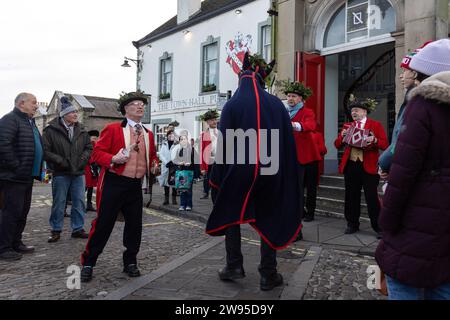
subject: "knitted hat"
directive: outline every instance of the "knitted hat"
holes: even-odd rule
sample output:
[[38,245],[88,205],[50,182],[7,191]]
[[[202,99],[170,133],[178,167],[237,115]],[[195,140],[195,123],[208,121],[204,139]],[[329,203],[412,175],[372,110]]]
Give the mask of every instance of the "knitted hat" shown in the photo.
[[428,41],[425,43],[420,47],[411,52],[410,52],[403,58],[401,63],[401,67],[405,69],[412,70],[410,66],[411,61],[414,56],[418,53],[426,46],[433,41]]
[[433,75],[440,72],[446,71],[450,71],[450,39],[442,39],[430,43],[427,45],[415,55],[413,56],[409,66],[414,70],[429,76]]
[[60,117],[63,117],[68,114],[72,112],[76,112],[77,110],[71,103],[69,99],[65,96],[64,96],[60,98],[61,106]]

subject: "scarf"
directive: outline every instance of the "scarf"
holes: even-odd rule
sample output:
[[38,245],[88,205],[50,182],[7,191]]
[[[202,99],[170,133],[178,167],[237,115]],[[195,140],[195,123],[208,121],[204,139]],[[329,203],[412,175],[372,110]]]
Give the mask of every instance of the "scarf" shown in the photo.
[[305,103],[301,102],[296,105],[297,106],[291,107],[289,105],[289,109],[288,109],[290,116],[291,121],[302,108],[303,108],[304,104]]

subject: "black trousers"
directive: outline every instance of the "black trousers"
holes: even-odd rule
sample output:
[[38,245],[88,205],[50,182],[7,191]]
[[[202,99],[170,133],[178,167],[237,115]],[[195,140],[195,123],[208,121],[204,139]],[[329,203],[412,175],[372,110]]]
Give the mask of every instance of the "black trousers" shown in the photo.
[[210,188],[211,188],[209,184],[211,168],[209,168],[209,170],[205,173],[203,181],[203,188],[204,194],[209,195]]
[[177,191],[175,187],[170,187],[164,186],[164,192],[165,196],[169,197],[170,193],[170,188],[172,188],[172,196],[176,196],[177,195]]
[[299,189],[301,193],[299,196],[299,210],[301,211],[300,214],[301,219],[303,219],[304,215],[304,190],[305,180],[306,166],[299,163],[298,164],[298,181]]
[[88,187],[86,188],[87,194],[87,204],[92,204],[93,189],[95,188],[91,187]]
[[82,266],[95,266],[99,255],[101,254],[110,236],[115,224],[119,211],[123,213],[125,224],[123,238],[123,245],[127,248],[123,255],[123,260],[124,266],[137,263],[136,257],[140,248],[142,232],[142,224],[143,202],[141,179],[133,179],[116,175],[108,172],[105,176],[104,185],[99,209],[97,214],[97,218],[93,221],[89,239],[85,250],[82,256]]
[[354,162],[349,160],[346,165],[344,172],[345,184],[345,216],[349,227],[359,228],[361,190],[363,187],[368,210],[368,212],[372,227],[376,232],[380,231],[378,224],[378,220],[380,209],[380,204],[378,196],[378,187],[380,178],[378,174],[374,175],[365,172],[361,161]]
[[319,170],[319,161],[315,161],[305,165],[304,186],[306,190],[305,206],[306,208],[305,216],[314,217],[316,206],[317,191],[317,187],[318,181],[317,181]]
[[27,220],[27,216],[29,212],[31,204],[33,183],[32,181],[25,183],[16,183],[3,181],[1,189],[2,189],[4,200],[4,206],[1,211],[0,222],[0,253],[10,250],[19,246],[22,242],[22,234],[25,228]]
[[[230,268],[237,268],[243,266],[243,257],[241,249],[241,238],[240,225],[230,226],[226,231],[225,236],[226,256],[227,266]],[[277,269],[276,250],[271,248],[268,244],[261,239],[260,253],[261,257],[260,264],[258,267],[258,271],[260,272],[261,276],[268,277],[272,276],[273,274],[277,273]]]

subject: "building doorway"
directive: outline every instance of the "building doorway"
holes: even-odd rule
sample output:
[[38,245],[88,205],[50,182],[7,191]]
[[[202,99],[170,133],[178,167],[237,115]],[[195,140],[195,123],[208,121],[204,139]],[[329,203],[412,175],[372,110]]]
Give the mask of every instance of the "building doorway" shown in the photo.
[[[325,134],[328,150],[335,150],[333,144],[344,122],[352,121],[346,108],[348,97],[352,92],[358,99],[373,98],[378,102],[377,110],[369,116],[373,119],[382,123],[390,141],[395,123],[395,112],[396,92],[395,81],[396,74],[394,42],[381,44],[342,52],[324,57],[326,62],[325,73]],[[340,149],[337,153],[331,152],[330,156],[325,163],[325,173],[336,173],[338,165],[344,151]]]

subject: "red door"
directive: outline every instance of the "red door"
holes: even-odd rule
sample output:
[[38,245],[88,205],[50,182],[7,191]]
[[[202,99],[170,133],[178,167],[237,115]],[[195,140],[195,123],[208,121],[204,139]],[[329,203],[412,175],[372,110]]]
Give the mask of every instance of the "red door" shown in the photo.
[[296,59],[296,81],[300,81],[313,90],[313,94],[307,101],[305,105],[314,111],[315,113],[318,124],[318,131],[324,134],[324,116],[325,84],[325,58],[319,55],[302,52],[297,52]]
[[[296,81],[302,82],[313,91],[313,95],[309,98],[305,104],[305,106],[313,110],[316,116],[316,119],[318,123],[317,131],[322,133],[325,138],[324,131],[325,85],[325,57],[315,54],[311,54],[303,52],[297,52],[296,57]],[[320,174],[323,174],[323,161],[320,165]]]

